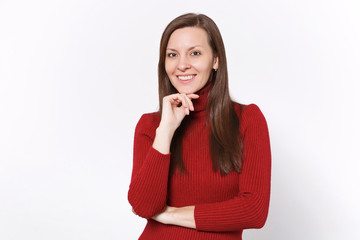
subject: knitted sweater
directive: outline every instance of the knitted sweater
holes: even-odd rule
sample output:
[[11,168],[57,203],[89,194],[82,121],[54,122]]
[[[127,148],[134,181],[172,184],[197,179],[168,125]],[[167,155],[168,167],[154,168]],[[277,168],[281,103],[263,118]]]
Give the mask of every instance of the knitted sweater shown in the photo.
[[[217,172],[213,171],[209,145],[209,127],[206,123],[206,106],[209,87],[208,85],[196,93],[201,96],[193,101],[195,111],[189,113],[190,123],[185,129],[183,139],[183,161],[187,173],[169,173],[170,161],[170,154],[163,154],[155,150],[152,146],[156,131],[160,121],[159,112],[142,115],[135,129],[132,176],[128,193],[128,199],[136,214],[147,219],[147,224],[139,239],[150,240],[190,240],[194,239],[219,240],[242,239],[243,229],[260,228],[265,224],[268,212],[270,195],[271,157],[268,129],[266,121],[258,106],[254,104],[247,105],[233,104],[239,117],[240,123],[240,133],[243,137],[243,158],[241,174],[233,171],[224,176]],[[165,225],[150,218],[162,211],[166,205],[177,207],[195,205],[194,214],[196,229],[192,229],[173,225]]]

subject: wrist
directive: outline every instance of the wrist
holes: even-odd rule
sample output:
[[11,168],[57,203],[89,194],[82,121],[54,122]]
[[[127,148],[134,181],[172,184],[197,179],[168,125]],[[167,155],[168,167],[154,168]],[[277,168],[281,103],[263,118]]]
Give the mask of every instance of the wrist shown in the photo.
[[166,219],[167,224],[169,224],[181,226],[196,229],[195,221],[194,216],[194,210],[195,206],[186,206],[184,207],[168,207],[166,211],[167,214]]
[[160,123],[156,130],[156,133],[158,133],[158,132],[171,138],[172,138],[173,135],[176,130],[176,128],[175,128],[170,124],[168,124],[161,122]]
[[170,131],[162,126],[160,126],[156,129],[156,133],[155,138],[153,144],[153,148],[159,151],[160,153],[165,154],[169,154],[170,152],[170,147],[172,139],[174,132]]
[[167,126],[164,124],[160,123],[160,124],[156,130],[156,135],[161,136],[161,137],[163,140],[171,142],[176,129],[174,129],[171,127]]
[[166,224],[169,224],[176,225],[176,217],[178,216],[176,216],[178,208],[174,207],[172,207],[168,206],[166,210],[166,216],[167,214],[166,219],[167,219]]

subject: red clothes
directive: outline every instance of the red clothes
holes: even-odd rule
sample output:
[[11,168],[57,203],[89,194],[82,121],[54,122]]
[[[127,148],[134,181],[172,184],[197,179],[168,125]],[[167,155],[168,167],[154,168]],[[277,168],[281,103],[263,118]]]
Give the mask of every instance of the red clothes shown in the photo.
[[[132,176],[128,194],[128,199],[134,210],[140,216],[149,220],[139,239],[150,240],[177,239],[186,240],[197,239],[222,240],[241,239],[243,229],[254,228],[261,228],[265,223],[267,217],[270,197],[271,157],[268,129],[266,121],[261,111],[255,104],[245,105],[235,104],[235,108],[240,120],[240,132],[243,136],[243,165],[241,174],[234,171],[222,177],[219,171],[213,171],[209,147],[208,125],[205,125],[207,94],[209,87],[207,86],[198,92],[201,98],[193,100],[195,111],[190,113],[191,122],[185,130],[183,140],[183,161],[187,173],[180,174],[175,171],[173,175],[169,175],[170,154],[165,155],[152,148],[155,132],[160,122],[160,116],[158,112],[143,115],[135,128],[133,168]],[[177,207],[195,205],[194,213],[196,229],[162,224],[150,218],[163,210],[166,205]]]

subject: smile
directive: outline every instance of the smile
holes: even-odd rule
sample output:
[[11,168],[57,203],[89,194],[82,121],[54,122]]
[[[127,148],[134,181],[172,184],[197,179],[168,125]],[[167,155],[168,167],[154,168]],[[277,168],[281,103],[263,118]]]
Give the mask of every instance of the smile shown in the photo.
[[177,77],[181,82],[186,83],[191,82],[196,76],[196,74],[193,74],[189,75],[177,75]]

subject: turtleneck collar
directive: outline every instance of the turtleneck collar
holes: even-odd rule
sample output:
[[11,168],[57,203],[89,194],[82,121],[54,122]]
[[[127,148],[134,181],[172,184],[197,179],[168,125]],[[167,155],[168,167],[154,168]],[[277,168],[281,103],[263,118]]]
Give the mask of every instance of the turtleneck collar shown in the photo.
[[212,83],[210,80],[203,88],[196,92],[194,93],[200,96],[199,97],[198,99],[193,99],[192,101],[194,108],[194,113],[203,111],[205,110],[207,105],[208,95],[210,88],[212,84]]

